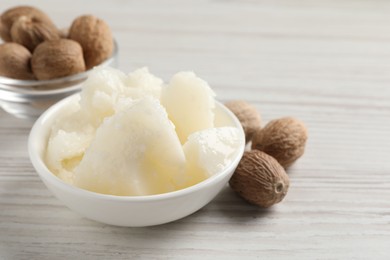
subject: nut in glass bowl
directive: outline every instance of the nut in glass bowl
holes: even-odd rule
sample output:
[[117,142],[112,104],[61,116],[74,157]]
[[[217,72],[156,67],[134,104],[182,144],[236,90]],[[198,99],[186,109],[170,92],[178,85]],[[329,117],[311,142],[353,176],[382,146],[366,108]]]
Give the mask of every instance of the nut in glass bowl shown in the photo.
[[[0,107],[8,113],[20,118],[24,118],[35,119],[41,115],[45,110],[58,101],[81,90],[81,83],[86,80],[91,70],[86,70],[88,71],[65,77],[47,80],[19,80],[0,76]],[[114,49],[112,55],[98,66],[108,66],[117,67],[118,53],[118,45],[114,40]]]

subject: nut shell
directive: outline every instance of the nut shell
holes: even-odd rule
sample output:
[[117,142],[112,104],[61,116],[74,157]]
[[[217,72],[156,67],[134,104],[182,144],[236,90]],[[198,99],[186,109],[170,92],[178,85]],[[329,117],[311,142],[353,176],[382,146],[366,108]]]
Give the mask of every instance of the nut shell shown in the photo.
[[246,142],[249,142],[252,138],[252,137],[256,130],[260,129],[261,127],[261,117],[257,110],[254,106],[250,104],[245,101],[239,100],[234,100],[232,101],[226,102],[225,105],[227,107],[236,115],[240,122],[244,130],[245,134]]
[[12,40],[15,42],[25,46],[27,48],[32,52],[35,48],[38,45],[42,42],[46,40],[55,40],[60,38],[59,33],[57,28],[51,24],[42,22],[34,18],[26,16],[20,16],[13,24],[10,31]]
[[257,131],[256,131],[252,139],[252,149],[256,149],[265,152],[273,157],[285,168],[289,167],[293,163],[300,157],[303,155],[308,135],[305,125],[297,119],[290,117],[287,117],[271,121],[262,129]]
[[229,183],[231,188],[247,201],[261,207],[267,208],[283,200],[283,199],[287,193],[289,186],[289,178],[282,166],[272,157],[258,150],[254,150],[245,152]]
[[0,36],[3,40],[7,42],[12,40],[11,33],[11,28],[14,22],[21,16],[27,16],[33,18],[37,21],[39,21],[48,24],[55,27],[54,23],[52,21],[45,13],[38,9],[30,6],[18,6],[5,11],[0,17]]
[[104,61],[111,56],[114,48],[114,44],[112,34],[110,29],[107,23],[100,19],[94,16],[90,15],[86,15],[78,17],[74,20],[70,28],[68,37],[73,40],[79,42],[83,49],[84,58],[86,65],[87,69],[89,69],[100,64]]
[[58,39],[60,40],[46,41],[37,46],[32,56],[31,63],[32,70],[38,80],[45,80],[63,77],[75,74],[85,71],[85,65],[82,54],[82,49],[79,43],[68,39]]
[[30,51],[23,46],[16,43],[5,43],[0,45],[0,75],[3,76],[16,79],[31,80],[35,78],[31,70],[30,63],[31,55]]

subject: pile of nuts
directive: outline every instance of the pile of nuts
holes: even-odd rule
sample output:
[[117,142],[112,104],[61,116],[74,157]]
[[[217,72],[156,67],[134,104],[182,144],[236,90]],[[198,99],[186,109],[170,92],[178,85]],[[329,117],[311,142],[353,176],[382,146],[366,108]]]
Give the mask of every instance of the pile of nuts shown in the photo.
[[255,107],[244,101],[230,101],[225,104],[237,117],[242,124],[245,134],[247,143],[252,142],[251,146],[251,150],[245,152],[237,168],[229,182],[231,188],[239,195],[249,202],[258,206],[266,208],[271,206],[281,201],[287,193],[289,186],[289,178],[286,172],[287,168],[303,155],[308,135],[305,125],[300,121],[294,118],[286,117],[270,121],[264,128],[261,128],[261,120],[260,115]]
[[0,45],[0,76],[25,80],[46,80],[68,76],[82,72],[100,64],[112,55],[114,47],[114,43],[111,31],[108,25],[103,20],[91,15],[84,15],[75,19],[68,30],[59,30],[45,13],[36,8],[28,6],[18,6],[5,11],[0,17],[0,35],[5,43]]

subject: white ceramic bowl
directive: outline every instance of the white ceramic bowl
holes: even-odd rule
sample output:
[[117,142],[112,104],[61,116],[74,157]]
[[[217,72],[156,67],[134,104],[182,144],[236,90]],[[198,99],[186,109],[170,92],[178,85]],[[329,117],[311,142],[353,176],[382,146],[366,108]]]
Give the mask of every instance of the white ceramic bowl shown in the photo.
[[234,159],[224,170],[218,173],[202,182],[188,188],[168,193],[148,196],[117,196],[95,193],[72,186],[64,182],[53,174],[47,167],[43,159],[51,127],[55,119],[66,110],[69,104],[79,98],[77,93],[61,101],[49,108],[36,122],[31,130],[28,142],[28,146],[30,159],[33,165],[40,177],[47,187],[60,200],[72,210],[87,218],[103,223],[120,226],[146,226],[162,224],[182,218],[189,215],[203,207],[215,197],[227,183],[237,166],[244,151],[245,141],[243,130],[238,120],[226,107],[217,102],[216,111],[216,118],[215,122],[216,126],[228,125],[236,127],[240,129],[242,143],[238,150]]

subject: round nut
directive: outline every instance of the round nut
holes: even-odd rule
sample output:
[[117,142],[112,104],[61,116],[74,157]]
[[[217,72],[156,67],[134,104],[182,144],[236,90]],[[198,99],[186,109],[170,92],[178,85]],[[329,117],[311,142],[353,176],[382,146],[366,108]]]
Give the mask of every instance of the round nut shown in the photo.
[[289,167],[293,163],[300,157],[303,155],[308,135],[305,125],[300,121],[291,117],[287,117],[271,121],[270,121],[262,130],[256,131],[252,139],[252,149],[256,149],[265,152],[273,157],[285,168]]
[[69,38],[78,42],[79,42],[83,49],[84,58],[86,65],[87,69],[89,69],[100,64],[105,60],[111,56],[114,48],[114,44],[112,34],[110,29],[107,23],[100,19],[94,16],[90,15],[85,15],[79,17],[74,20],[70,28],[69,33]]
[[287,193],[289,186],[289,178],[282,166],[272,157],[258,150],[253,150],[245,152],[232,177],[229,182],[231,188],[239,195],[246,200],[251,203],[261,207],[267,208],[283,200],[283,199]]
[[6,10],[0,17],[0,37],[5,41],[12,41],[11,32],[11,28],[14,22],[21,16],[27,16],[44,23],[49,24],[54,27],[56,27],[55,26],[51,20],[45,13],[38,9],[33,7],[27,6],[19,6]]
[[23,46],[16,43],[5,43],[0,45],[0,75],[11,78],[27,80],[31,80],[35,78],[31,71],[30,64],[31,52]]
[[260,115],[255,107],[245,101],[239,100],[233,100],[235,101],[230,101],[225,103],[225,106],[234,113],[239,120],[244,130],[245,134],[245,138],[247,143],[251,140],[253,135],[255,131],[261,128],[261,119]]
[[31,64],[32,70],[37,79],[44,80],[63,77],[75,74],[85,71],[85,65],[80,44],[72,40],[66,39],[57,39],[59,40],[46,41],[37,46],[32,55]]
[[38,45],[42,42],[46,40],[52,40],[59,39],[59,33],[56,27],[51,24],[45,23],[40,21],[35,18],[26,16],[20,16],[13,24],[10,31],[12,40],[15,42],[25,46],[27,48],[32,52],[35,48]]

